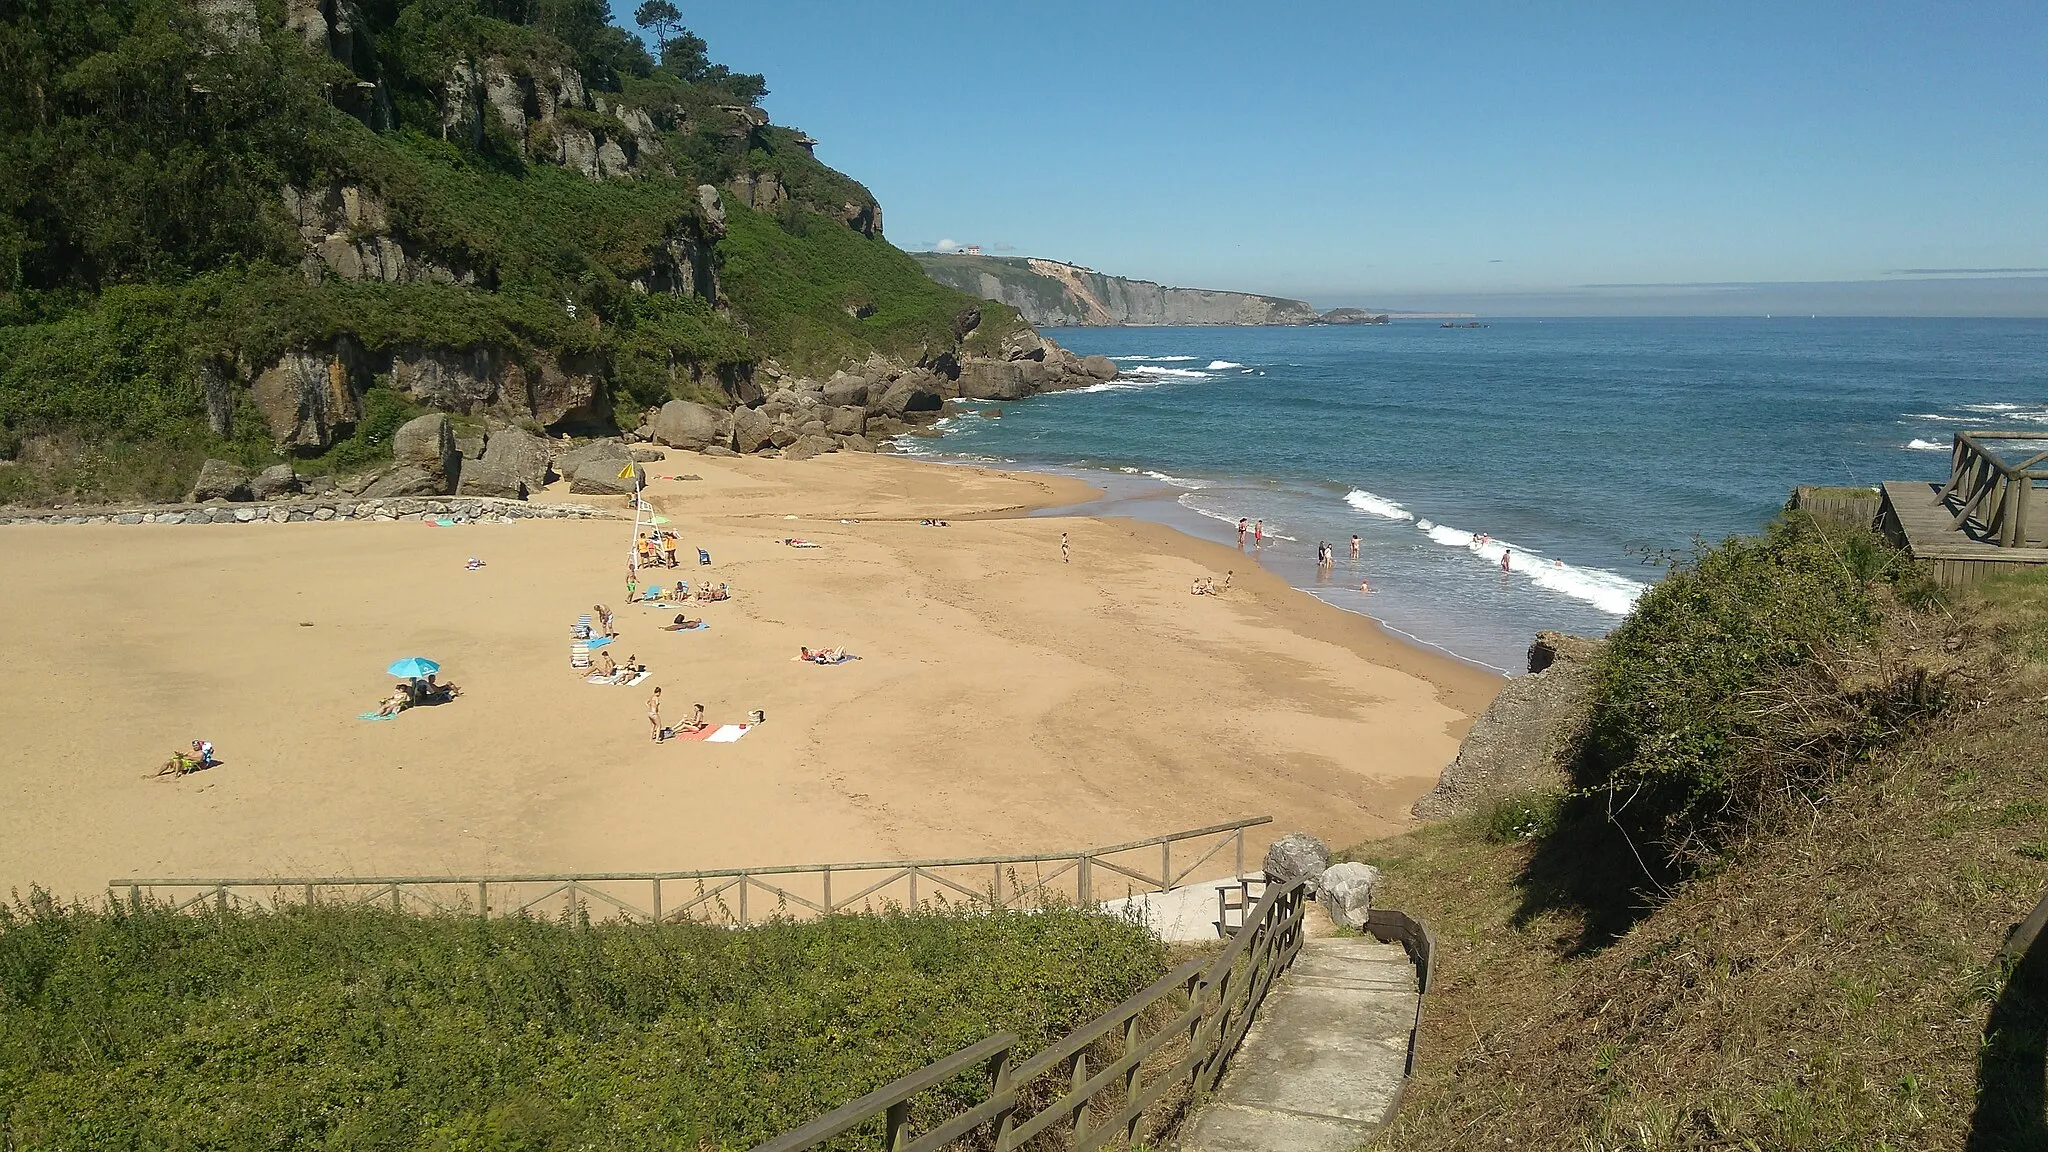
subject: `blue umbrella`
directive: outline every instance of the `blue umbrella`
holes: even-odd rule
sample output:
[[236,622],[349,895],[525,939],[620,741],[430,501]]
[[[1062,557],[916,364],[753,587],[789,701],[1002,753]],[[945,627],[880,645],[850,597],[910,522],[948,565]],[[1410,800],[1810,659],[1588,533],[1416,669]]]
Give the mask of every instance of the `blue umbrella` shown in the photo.
[[408,657],[395,662],[387,669],[390,675],[400,677],[415,678],[437,673],[440,667],[438,663],[422,657]]

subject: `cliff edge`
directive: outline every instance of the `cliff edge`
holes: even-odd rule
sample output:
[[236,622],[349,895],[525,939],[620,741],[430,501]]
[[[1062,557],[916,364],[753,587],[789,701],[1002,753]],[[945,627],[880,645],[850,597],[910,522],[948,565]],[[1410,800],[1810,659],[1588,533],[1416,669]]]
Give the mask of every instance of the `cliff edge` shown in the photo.
[[945,253],[912,253],[928,275],[940,284],[1015,308],[1034,326],[1065,326],[1307,325],[1321,322],[1316,309],[1305,301],[1236,292],[1168,287],[1153,282],[1106,275],[1087,268],[1044,259]]

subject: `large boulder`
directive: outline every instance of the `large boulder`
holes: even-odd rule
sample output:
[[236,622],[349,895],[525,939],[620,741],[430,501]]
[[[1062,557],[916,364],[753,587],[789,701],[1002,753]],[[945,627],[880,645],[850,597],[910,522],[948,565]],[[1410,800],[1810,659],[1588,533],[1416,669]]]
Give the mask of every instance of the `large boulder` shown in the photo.
[[870,391],[869,382],[862,378],[840,373],[827,383],[823,391],[824,402],[831,407],[859,406],[864,407],[869,402]]
[[265,469],[253,477],[249,483],[249,493],[254,500],[265,501],[297,493],[300,489],[299,480],[289,462],[277,464]]
[[821,454],[838,450],[840,444],[828,436],[816,435],[802,435],[782,453],[785,459],[796,460],[808,459]]
[[1331,853],[1323,842],[1304,833],[1296,832],[1277,840],[1269,847],[1262,864],[1263,873],[1270,883],[1283,884],[1306,877],[1313,886],[1329,866]]
[[899,419],[912,412],[936,412],[940,410],[945,399],[934,377],[927,374],[907,374],[892,385],[882,397],[871,405],[876,411]]
[[1317,884],[1319,901],[1335,927],[1354,930],[1363,929],[1370,915],[1374,891],[1380,875],[1378,868],[1360,863],[1349,862],[1332,865],[1325,869]]
[[548,443],[540,437],[515,426],[502,426],[491,431],[482,457],[463,465],[459,488],[460,494],[523,500],[546,484],[550,469]]
[[867,415],[864,407],[856,406],[830,408],[825,421],[827,433],[838,436],[853,436],[860,435],[865,431]]
[[1043,377],[1043,364],[1035,360],[1002,361],[985,359],[972,359],[962,365],[958,381],[959,395],[965,399],[1006,401],[1021,399],[1034,394]]
[[631,461],[630,449],[621,441],[614,439],[601,439],[579,445],[561,453],[554,459],[554,470],[560,476],[572,478],[580,472],[585,464],[595,460],[610,461],[614,473]]
[[615,467],[608,460],[592,459],[584,463],[574,474],[571,481],[570,493],[581,495],[620,495],[629,496],[645,484],[645,474],[640,465],[627,460]]
[[443,474],[413,464],[398,464],[380,474],[359,492],[363,498],[385,498],[415,496],[433,496],[449,494],[448,478]]
[[1509,679],[1487,709],[1475,720],[1453,761],[1442,770],[1437,787],[1413,804],[1414,815],[1426,819],[1443,819],[1476,811],[1482,803],[1514,792],[1563,788],[1566,782],[1556,759],[1585,717],[1589,705],[1593,668],[1603,642],[1543,631],[1529,651],[1530,674]]
[[1120,372],[1115,362],[1104,356],[1092,355],[1082,358],[1080,366],[1082,372],[1098,381],[1108,381],[1116,379]]
[[250,470],[225,461],[209,459],[204,462],[188,499],[192,504],[220,500],[229,501],[246,501],[252,498]]
[[760,411],[749,408],[735,410],[732,419],[733,437],[731,446],[741,453],[756,452],[771,446],[774,429],[774,424],[770,417]]
[[675,400],[664,404],[652,423],[651,434],[654,441],[670,447],[698,451],[729,440],[731,433],[730,415],[725,412],[687,401]]
[[401,426],[392,438],[393,460],[400,465],[411,466],[438,477],[441,482],[440,495],[452,494],[460,473],[462,458],[455,444],[452,424],[447,414],[437,412],[419,417]]
[[843,450],[859,452],[874,452],[876,448],[873,442],[862,435],[844,435],[835,438]]

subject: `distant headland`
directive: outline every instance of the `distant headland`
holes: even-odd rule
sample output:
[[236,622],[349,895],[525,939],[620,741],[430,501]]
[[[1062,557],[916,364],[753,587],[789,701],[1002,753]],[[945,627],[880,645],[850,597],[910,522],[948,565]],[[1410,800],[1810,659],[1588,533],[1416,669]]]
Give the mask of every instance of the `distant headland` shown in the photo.
[[1470,314],[1381,312],[1349,307],[1320,312],[1306,301],[1249,293],[1164,286],[1154,282],[1107,275],[1082,266],[1038,258],[989,256],[976,253],[911,253],[933,280],[964,292],[1014,307],[1033,325],[1047,327],[1184,326],[1294,326],[1324,324],[1382,324],[1397,319],[1468,319]]

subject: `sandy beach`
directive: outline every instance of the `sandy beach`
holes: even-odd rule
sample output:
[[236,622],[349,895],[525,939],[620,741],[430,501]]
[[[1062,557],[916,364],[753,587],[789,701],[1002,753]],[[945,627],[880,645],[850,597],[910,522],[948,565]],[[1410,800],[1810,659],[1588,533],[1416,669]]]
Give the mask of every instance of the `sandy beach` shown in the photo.
[[[733,599],[691,608],[709,630],[661,632],[675,610],[624,604],[628,522],[548,521],[438,527],[416,523],[0,527],[0,727],[15,750],[0,772],[0,887],[93,896],[111,876],[350,874],[673,869],[1064,849],[1126,840],[1253,815],[1274,816],[1254,845],[1299,828],[1341,845],[1398,830],[1501,681],[1490,674],[1393,640],[1370,622],[1298,594],[1235,551],[1135,521],[1020,515],[1090,498],[1079,481],[843,453],[801,462],[676,456],[649,469],[649,496],[680,535],[688,579],[730,582]],[[569,625],[599,601],[618,611],[617,657],[638,656],[655,674],[637,689],[590,685],[569,669]],[[385,665],[412,654],[434,658],[466,694],[454,704],[363,722],[392,683]],[[650,741],[644,703],[657,684],[674,719],[701,701],[713,723],[769,718],[736,744]],[[223,765],[182,778],[150,778],[172,748],[197,737],[214,741]],[[842,646],[862,659],[831,668],[791,660],[800,644]],[[1229,595],[1189,596],[1191,580],[1235,569]]]

